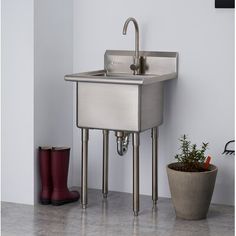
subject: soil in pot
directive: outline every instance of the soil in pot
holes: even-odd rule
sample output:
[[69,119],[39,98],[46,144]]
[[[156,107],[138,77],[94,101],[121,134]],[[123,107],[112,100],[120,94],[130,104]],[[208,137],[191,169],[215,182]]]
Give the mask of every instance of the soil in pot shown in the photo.
[[204,164],[194,163],[190,163],[186,164],[182,163],[173,163],[169,165],[169,169],[170,168],[177,171],[188,172],[203,172],[210,171],[210,169],[205,169],[203,165]]

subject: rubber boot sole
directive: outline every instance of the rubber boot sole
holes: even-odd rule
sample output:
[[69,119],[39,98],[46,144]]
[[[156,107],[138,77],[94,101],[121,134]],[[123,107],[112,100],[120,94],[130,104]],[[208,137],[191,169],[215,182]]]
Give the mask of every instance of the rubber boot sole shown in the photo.
[[79,200],[79,198],[75,198],[77,199],[62,200],[51,200],[51,204],[54,206],[58,206],[66,204],[75,202]]
[[51,204],[51,200],[49,199],[40,199],[40,203],[43,205],[47,205]]

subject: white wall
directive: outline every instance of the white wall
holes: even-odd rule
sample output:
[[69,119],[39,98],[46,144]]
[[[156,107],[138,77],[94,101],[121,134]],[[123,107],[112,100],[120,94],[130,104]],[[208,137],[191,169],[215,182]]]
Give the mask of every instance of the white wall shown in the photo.
[[1,183],[2,189],[2,200],[12,202],[33,204],[34,200],[34,170],[33,145],[34,138],[33,133],[34,129],[33,124],[33,114],[34,116],[33,103],[34,67],[34,48],[33,7],[33,0],[2,0],[2,91],[2,154],[2,170],[1,168],[2,179]]
[[[179,80],[167,82],[165,88],[165,100],[164,123],[160,126],[159,143],[159,196],[170,197],[165,167],[169,163],[174,161],[174,156],[178,151],[178,138],[185,133],[195,142],[199,144],[203,141],[210,142],[209,154],[213,156],[213,163],[217,165],[219,169],[213,200],[216,203],[234,204],[234,156],[225,157],[221,154],[226,142],[234,138],[234,9],[214,9],[214,1],[196,0],[181,0],[177,1],[167,0],[129,0],[112,1],[106,0],[95,1],[89,0],[74,0],[74,73],[94,69],[101,69],[103,65],[103,56],[106,49],[134,49],[134,31],[131,25],[127,36],[122,35],[123,24],[130,15],[134,17],[139,21],[141,41],[141,49],[155,51],[179,51]],[[109,189],[119,191],[132,192],[132,159],[131,146],[126,157],[119,157],[116,153],[115,139],[113,133],[110,136],[110,164]],[[101,188],[102,168],[102,131],[91,131],[89,142],[89,187],[96,188]],[[151,195],[151,144],[150,131],[141,134],[141,147],[140,164],[141,168],[140,187],[141,193]],[[74,122],[73,185],[80,185],[80,134]]]
[[[2,4],[1,4],[2,2],[0,1],[0,38],[2,42],[2,16],[1,11],[2,13],[1,9],[2,11]],[[2,76],[2,68],[1,70],[2,62],[2,51],[0,46],[0,73],[2,79]],[[2,136],[0,136],[0,152],[2,155]],[[2,112],[2,96],[0,96],[0,109]],[[0,115],[0,130],[2,130],[2,118]],[[0,195],[0,201],[2,200],[1,193]],[[0,83],[0,91],[2,87],[1,88],[2,83]],[[1,178],[1,174],[0,177],[0,181],[2,184],[1,180],[2,182]],[[0,164],[0,169],[2,165],[1,166],[1,161]],[[0,224],[0,229],[1,227],[1,222]],[[1,78],[1,82],[2,80]]]
[[[73,108],[73,85],[64,81],[64,75],[67,74],[72,73],[73,59],[73,19],[72,15],[73,9],[73,0],[37,0],[35,3],[35,84],[34,88],[35,96],[34,108],[35,114],[35,150],[36,160],[37,160],[37,150],[38,146],[65,146],[72,147],[72,134],[73,130],[72,126]],[[35,167],[36,169],[35,174],[37,179],[38,164],[37,161]],[[72,169],[70,169],[70,173],[72,176]],[[37,200],[37,192],[35,195]]]
[[[42,145],[63,146],[67,146],[72,147],[73,88],[72,84],[64,82],[64,75],[72,72],[73,62],[73,0],[24,0],[20,1],[16,0],[2,0],[2,18],[3,22],[2,27],[2,200],[12,202],[30,204],[36,203],[38,199],[38,192],[40,188],[38,178],[38,163],[37,148]],[[72,177],[72,168],[70,172]]]

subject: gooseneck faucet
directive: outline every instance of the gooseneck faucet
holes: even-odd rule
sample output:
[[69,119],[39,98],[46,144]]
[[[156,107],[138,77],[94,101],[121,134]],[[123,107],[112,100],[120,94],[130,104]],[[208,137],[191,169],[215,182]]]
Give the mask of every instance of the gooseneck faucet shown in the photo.
[[129,17],[131,18],[128,18],[125,22],[123,29],[123,35],[126,35],[128,26],[131,21],[134,23],[135,31],[135,56],[134,65],[133,63],[130,67],[131,70],[133,70],[134,74],[138,74],[139,66],[140,68],[139,55],[139,29],[138,24],[135,18]]

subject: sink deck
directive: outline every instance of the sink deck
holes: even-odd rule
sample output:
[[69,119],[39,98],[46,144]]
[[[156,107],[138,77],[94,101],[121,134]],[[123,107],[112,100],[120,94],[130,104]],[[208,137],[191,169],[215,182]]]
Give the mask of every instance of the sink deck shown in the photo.
[[146,84],[150,84],[176,78],[177,74],[176,72],[161,75],[147,74],[143,75],[139,75],[116,73],[109,73],[105,70],[99,70],[95,71],[85,72],[68,75],[64,76],[66,81],[79,82],[101,83],[125,84],[135,84],[139,85]]

